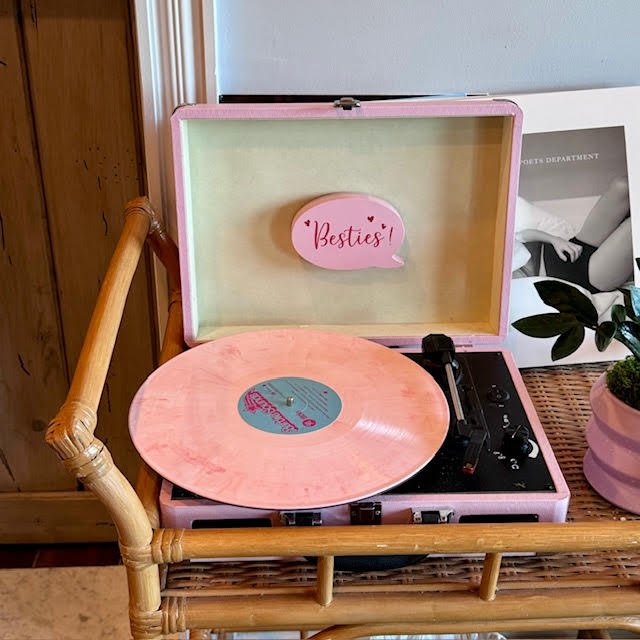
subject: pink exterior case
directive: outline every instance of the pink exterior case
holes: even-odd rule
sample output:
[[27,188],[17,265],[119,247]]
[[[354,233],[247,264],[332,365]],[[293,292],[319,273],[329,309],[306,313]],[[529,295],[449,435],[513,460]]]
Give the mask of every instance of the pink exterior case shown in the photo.
[[[183,156],[181,124],[184,120],[205,118],[242,119],[390,118],[419,117],[509,116],[513,118],[513,132],[507,203],[507,217],[504,229],[504,261],[501,281],[502,293],[498,332],[494,335],[469,335],[453,337],[460,351],[502,351],[538,442],[556,487],[556,493],[522,493],[515,502],[512,497],[498,495],[448,494],[421,496],[389,495],[373,496],[371,500],[384,500],[383,523],[411,523],[414,509],[433,510],[454,509],[453,522],[457,522],[462,515],[501,514],[537,514],[540,521],[559,522],[565,520],[569,499],[569,492],[518,370],[510,354],[502,349],[478,345],[500,344],[505,338],[508,327],[508,308],[515,209],[519,171],[522,119],[521,111],[512,101],[483,100],[436,100],[420,102],[389,102],[363,103],[360,108],[349,111],[334,108],[331,104],[218,106],[189,106],[179,109],[172,118],[172,126],[177,194],[177,205],[185,321],[185,340],[192,346],[198,342],[192,330],[195,311],[192,306],[192,277],[189,260],[191,250],[187,230],[187,209],[183,181]],[[172,484],[164,481],[160,498],[163,526],[190,528],[195,520],[250,518],[266,518],[275,526],[282,525],[281,514],[275,511],[234,507],[206,499],[171,500]],[[372,339],[389,346],[403,347],[407,350],[420,343],[422,336],[410,335],[381,335]],[[323,524],[347,524],[349,520],[349,505],[322,508]]]

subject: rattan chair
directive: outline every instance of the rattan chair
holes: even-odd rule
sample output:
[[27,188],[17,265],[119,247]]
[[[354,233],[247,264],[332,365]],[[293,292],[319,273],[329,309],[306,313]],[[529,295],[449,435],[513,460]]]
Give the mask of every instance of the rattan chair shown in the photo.
[[[168,321],[160,359],[161,365],[184,350],[177,249],[145,197],[128,203],[124,228],[100,292],[66,402],[47,430],[46,440],[62,460],[66,468],[104,503],[116,524],[120,548],[129,583],[131,628],[134,639],[154,639],[191,628],[191,638],[207,638],[212,630],[299,630],[303,636],[310,630],[321,630],[317,640],[348,639],[370,635],[544,629],[625,629],[640,633],[640,522],[599,499],[586,484],[581,474],[582,426],[588,413],[587,390],[602,369],[601,365],[531,371],[524,376],[573,493],[570,522],[563,524],[489,524],[411,525],[215,530],[159,529],[158,497],[161,479],[144,465],[135,490],[114,464],[106,446],[94,437],[98,406],[130,283],[146,240],[168,271],[171,290]],[[436,556],[401,570],[356,575],[333,572],[335,555],[390,555],[394,554],[455,554],[446,558]],[[297,560],[188,563],[193,559],[267,556],[317,556],[317,566]],[[586,631],[582,637],[606,637],[606,632]],[[531,556],[508,557],[510,552],[537,552]]]

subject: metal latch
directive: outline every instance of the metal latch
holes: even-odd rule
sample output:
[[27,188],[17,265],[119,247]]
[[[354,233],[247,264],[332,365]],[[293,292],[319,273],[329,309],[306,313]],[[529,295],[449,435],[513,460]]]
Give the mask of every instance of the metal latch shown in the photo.
[[353,108],[357,108],[361,106],[360,101],[352,97],[342,97],[341,99],[335,100],[333,104],[335,108],[341,108],[344,110],[352,110]]
[[381,524],[381,513],[382,511],[380,502],[359,502],[350,505],[350,521],[352,525],[372,525]]
[[286,526],[320,526],[322,523],[321,513],[319,512],[299,511],[301,512],[282,512],[280,515],[281,522]]
[[413,524],[444,524],[450,522],[453,513],[453,509],[429,510],[421,510],[413,509]]

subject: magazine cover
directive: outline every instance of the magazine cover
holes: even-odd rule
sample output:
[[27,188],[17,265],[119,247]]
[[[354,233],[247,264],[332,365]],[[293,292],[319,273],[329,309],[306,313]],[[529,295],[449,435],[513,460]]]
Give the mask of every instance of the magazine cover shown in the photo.
[[[633,109],[637,109],[639,93],[637,88],[510,96],[524,111],[524,129],[519,188],[516,212],[512,283],[510,302],[510,322],[531,315],[555,311],[540,300],[534,285],[536,281],[552,278],[563,280],[577,287],[591,299],[599,314],[600,322],[610,319],[613,304],[624,304],[621,289],[634,283],[634,255],[640,255],[634,244],[640,222],[634,209],[632,158],[638,153]],[[551,347],[557,338],[542,339],[527,337],[510,327],[506,345],[513,353],[519,367],[526,367],[552,364]],[[627,350],[615,341],[603,354],[596,349],[592,331],[588,330],[583,344],[574,354],[555,363],[560,364],[620,359],[627,354]]]

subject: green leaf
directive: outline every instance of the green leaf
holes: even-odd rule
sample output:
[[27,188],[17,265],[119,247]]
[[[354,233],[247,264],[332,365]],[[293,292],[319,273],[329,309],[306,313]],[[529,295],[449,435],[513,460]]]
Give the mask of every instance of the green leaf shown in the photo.
[[636,317],[640,315],[640,288],[633,286],[629,287],[631,306]]
[[627,315],[630,319],[636,319],[636,314],[634,313],[631,301],[631,296],[629,290],[627,289],[620,288],[619,291],[622,292],[624,300],[624,304]]
[[624,305],[614,304],[612,308],[612,312],[611,316],[614,323],[619,324],[624,321],[625,321],[626,317],[626,311]]
[[636,359],[640,360],[640,326],[634,322],[626,321],[619,325],[618,330],[620,337],[620,341],[628,347]]
[[598,349],[601,352],[605,351],[615,336],[617,328],[615,323],[611,321],[606,321],[601,324],[598,327],[595,334],[595,342]]
[[552,347],[551,356],[552,360],[555,361],[568,356],[577,350],[583,342],[585,334],[585,328],[581,325],[574,325],[571,329],[561,334]]
[[575,315],[579,322],[592,328],[596,327],[598,320],[598,316],[597,311],[590,299],[576,288],[564,282],[555,280],[538,281],[534,285],[543,302],[561,312]]
[[547,338],[562,334],[573,326],[578,324],[574,315],[563,313],[547,313],[527,317],[518,320],[513,323],[513,327],[525,335],[538,338]]

